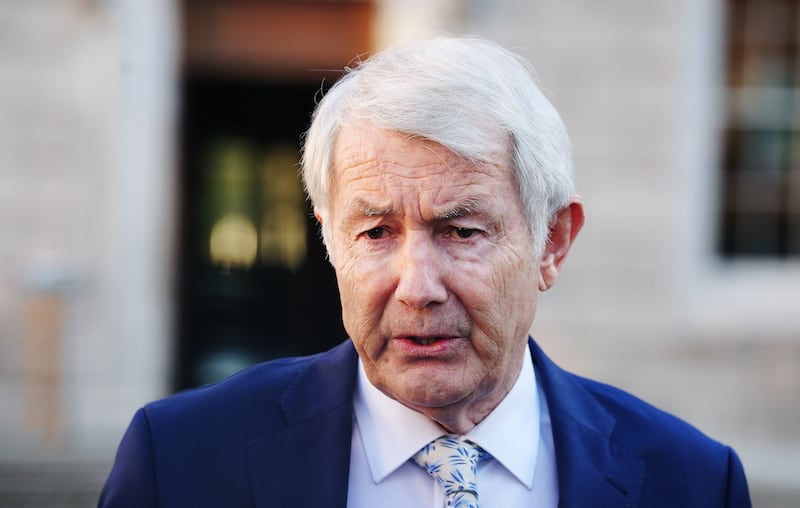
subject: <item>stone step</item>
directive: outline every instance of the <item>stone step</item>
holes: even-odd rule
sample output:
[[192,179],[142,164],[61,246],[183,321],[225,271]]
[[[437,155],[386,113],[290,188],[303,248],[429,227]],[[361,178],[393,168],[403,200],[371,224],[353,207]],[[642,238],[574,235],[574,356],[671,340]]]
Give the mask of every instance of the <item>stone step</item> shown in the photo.
[[109,466],[105,464],[65,463],[0,463],[0,508],[88,508],[96,506],[98,496],[109,470]]

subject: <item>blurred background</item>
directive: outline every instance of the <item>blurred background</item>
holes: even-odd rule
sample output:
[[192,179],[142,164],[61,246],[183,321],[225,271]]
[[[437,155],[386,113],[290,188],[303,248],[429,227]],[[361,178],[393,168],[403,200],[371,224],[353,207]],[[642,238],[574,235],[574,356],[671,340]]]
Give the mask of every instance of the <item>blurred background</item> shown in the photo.
[[558,285],[544,296],[533,332],[548,353],[567,368],[622,387],[694,423],[710,435],[735,447],[745,464],[756,507],[800,507],[800,0],[566,0],[0,0],[0,507],[92,507],[133,411],[149,400],[223,377],[249,364],[273,357],[319,351],[343,340],[336,287],[296,176],[299,142],[316,99],[354,58],[401,40],[439,33],[477,33],[493,38],[531,59],[545,92],[562,114],[573,139],[577,184],[586,204],[587,222]]

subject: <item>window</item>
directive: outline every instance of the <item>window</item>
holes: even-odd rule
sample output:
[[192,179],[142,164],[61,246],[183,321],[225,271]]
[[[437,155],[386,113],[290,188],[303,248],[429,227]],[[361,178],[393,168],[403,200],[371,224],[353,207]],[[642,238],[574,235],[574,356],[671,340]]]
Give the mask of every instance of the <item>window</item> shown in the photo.
[[728,92],[726,128],[724,134],[720,220],[719,252],[726,258],[754,257],[769,258],[786,258],[800,256],[800,2],[796,0],[728,0],[727,50],[728,64],[726,81]]

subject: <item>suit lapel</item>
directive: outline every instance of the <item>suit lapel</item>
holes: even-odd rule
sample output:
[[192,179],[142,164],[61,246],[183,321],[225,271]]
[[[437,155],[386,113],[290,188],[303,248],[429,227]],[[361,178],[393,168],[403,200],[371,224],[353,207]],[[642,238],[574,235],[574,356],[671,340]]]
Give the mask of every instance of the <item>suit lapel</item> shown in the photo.
[[613,434],[616,423],[615,419],[586,388],[580,378],[564,371],[555,365],[531,339],[534,363],[546,397],[552,424],[558,474],[560,508],[580,508],[588,506],[637,506],[644,474],[644,462],[613,442]]
[[[357,355],[348,341],[320,358],[302,372],[286,390],[280,400],[287,424],[285,428],[250,441],[248,451],[254,498],[257,507],[286,506],[315,506],[346,507],[353,418],[352,395],[356,380]],[[552,424],[558,474],[560,508],[582,508],[588,506],[637,506],[644,474],[644,462],[613,442],[615,419],[586,388],[580,378],[559,369],[531,339],[534,364],[545,394]]]
[[284,429],[258,437],[250,442],[248,451],[254,499],[257,507],[292,506],[319,506],[346,507],[353,416],[352,395],[356,378],[356,353],[348,340],[327,354],[321,356],[296,378],[284,393],[279,402],[286,418],[287,425]]

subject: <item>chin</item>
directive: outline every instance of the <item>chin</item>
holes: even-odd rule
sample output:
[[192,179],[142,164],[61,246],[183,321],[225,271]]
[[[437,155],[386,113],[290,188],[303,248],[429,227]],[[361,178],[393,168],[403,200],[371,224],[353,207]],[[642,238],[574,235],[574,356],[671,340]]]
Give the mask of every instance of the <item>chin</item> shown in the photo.
[[441,384],[437,384],[429,378],[423,378],[423,384],[407,386],[397,387],[396,393],[399,395],[396,399],[405,405],[413,409],[422,408],[442,408],[451,406],[465,399],[469,395],[464,390],[462,386],[457,387],[445,386],[443,389]]

